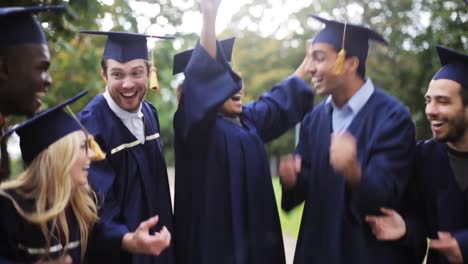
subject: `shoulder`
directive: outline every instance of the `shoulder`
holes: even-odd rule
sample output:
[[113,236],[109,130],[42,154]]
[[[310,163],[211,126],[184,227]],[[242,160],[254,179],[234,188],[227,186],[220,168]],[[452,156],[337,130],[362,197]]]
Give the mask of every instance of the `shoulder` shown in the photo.
[[303,119],[301,125],[307,126],[308,125],[316,123],[316,122],[320,122],[324,115],[328,114],[327,111],[327,107],[325,104],[325,100],[322,101],[322,102],[317,105],[306,114]]
[[434,139],[428,139],[424,140],[421,140],[417,142],[416,149],[418,156],[423,156],[426,154],[430,154],[428,153],[434,154],[438,152],[443,151],[446,149],[445,143],[440,142]]
[[385,113],[392,115],[396,115],[395,114],[408,117],[410,116],[410,114],[406,106],[399,100],[393,96],[384,91],[380,88],[376,88],[374,93],[371,97],[371,99],[375,102],[374,107],[381,110],[380,112]]

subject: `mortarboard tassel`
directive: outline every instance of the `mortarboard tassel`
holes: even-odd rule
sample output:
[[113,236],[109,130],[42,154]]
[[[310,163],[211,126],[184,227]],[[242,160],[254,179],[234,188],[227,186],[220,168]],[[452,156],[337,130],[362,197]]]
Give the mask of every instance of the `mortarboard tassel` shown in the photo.
[[151,50],[151,56],[152,66],[150,74],[149,87],[151,89],[154,91],[158,91],[159,89],[159,84],[157,76],[157,69],[154,63],[153,50]]
[[343,73],[344,69],[344,64],[346,57],[345,45],[345,41],[346,29],[347,24],[345,21],[344,26],[344,28],[342,40],[342,49],[339,51],[338,56],[333,67],[333,71],[334,75],[340,75]]
[[87,140],[90,148],[94,151],[96,156],[93,160],[93,161],[97,161],[104,160],[106,156],[106,155],[102,150],[97,142],[95,141],[94,136],[89,133],[83,125],[78,119],[71,109],[70,109],[68,105],[66,107],[71,116],[73,117],[85,132],[87,135]]
[[95,161],[105,160],[106,155],[102,150],[99,145],[95,140],[93,135],[89,134],[87,136],[87,140],[89,145],[91,149],[95,152],[96,156],[94,160]]

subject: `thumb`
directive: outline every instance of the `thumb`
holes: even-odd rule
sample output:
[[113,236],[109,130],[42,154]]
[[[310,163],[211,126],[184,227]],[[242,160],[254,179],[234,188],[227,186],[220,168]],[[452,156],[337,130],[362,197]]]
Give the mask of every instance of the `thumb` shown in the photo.
[[439,240],[440,239],[442,240],[451,238],[452,236],[449,232],[445,232],[440,231],[436,232],[438,233]]
[[301,170],[302,157],[300,155],[296,155],[294,156],[295,166],[295,170],[296,172],[300,172]]
[[392,216],[397,213],[396,212],[396,211],[392,209],[383,207],[381,209],[380,207],[380,211],[385,215],[388,216]]
[[158,223],[159,219],[160,218],[156,215],[157,216],[152,217],[145,221],[141,223],[138,229],[148,230],[149,229],[153,227]]

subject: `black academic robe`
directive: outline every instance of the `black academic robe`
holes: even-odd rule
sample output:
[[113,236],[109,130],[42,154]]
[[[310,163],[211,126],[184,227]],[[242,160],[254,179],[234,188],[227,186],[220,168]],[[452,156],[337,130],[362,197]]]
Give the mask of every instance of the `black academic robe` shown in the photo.
[[415,144],[414,139],[414,126],[406,109],[395,99],[387,95],[377,88],[349,126],[348,131],[357,139],[357,157],[362,169],[362,177],[360,185],[353,190],[346,184],[344,176],[334,172],[330,164],[329,155],[332,127],[331,108],[323,102],[305,117],[301,125],[300,137],[296,152],[302,156],[302,168],[295,188],[291,190],[283,189],[282,206],[286,211],[305,201],[304,208],[294,260],[294,264],[317,263],[328,263],[332,264],[349,263],[363,264],[388,263],[416,263],[408,248],[396,242],[381,242],[376,240],[365,220],[365,216],[379,214],[379,207],[400,208],[400,202],[410,176]]
[[172,246],[165,250],[159,257],[137,254],[130,254],[121,250],[106,253],[99,249],[109,243],[119,248],[124,233],[135,231],[141,222],[155,215],[159,215],[159,224],[151,231],[159,231],[164,225],[173,234],[173,217],[166,166],[160,140],[160,131],[157,113],[155,108],[147,102],[143,101],[142,111],[144,116],[145,138],[145,143],[141,144],[109,107],[103,95],[99,94],[77,115],[90,133],[94,135],[96,140],[107,155],[105,160],[91,164],[89,172],[89,182],[100,198],[104,200],[99,212],[102,221],[106,223],[106,229],[100,229],[96,232],[106,232],[96,237],[90,242],[89,257],[91,263],[136,263],[140,264],[151,263],[173,263],[173,251]]
[[[412,217],[404,218],[407,222],[408,238],[412,242],[417,254],[424,254],[426,249],[420,243],[416,243],[423,237],[434,238],[438,238],[437,231],[449,232],[454,236],[458,243],[465,263],[468,263],[468,189],[462,190],[457,184],[451,168],[447,151],[447,144],[432,139],[430,140],[418,142],[416,153],[415,171],[416,171],[415,183],[409,191],[415,195],[416,204],[413,208]],[[444,255],[434,250],[429,250],[427,261],[428,264],[436,264],[449,263]],[[414,216],[418,217],[416,220]]]
[[[59,258],[63,253],[65,248],[65,254],[71,256],[74,263],[81,263],[81,249],[79,227],[71,210],[67,218],[69,231],[69,245],[65,247],[65,240],[63,236],[60,240],[60,234],[55,233],[55,238],[51,239],[49,249],[47,246],[46,240],[38,225],[27,221],[18,213],[10,199],[0,194],[0,263],[4,264],[11,263],[33,263],[41,259],[45,258],[48,252],[51,259]],[[9,194],[18,202],[21,207],[27,211],[33,209],[34,201],[22,198],[14,192],[8,191]]]
[[231,96],[241,88],[241,80],[232,70],[219,47],[216,61],[198,44],[185,71],[184,90],[174,117],[176,168],[175,187],[176,258],[178,264],[202,264],[259,263],[280,264],[285,263],[282,235],[272,184],[268,158],[265,151],[264,143],[279,136],[298,122],[312,106],[313,94],[307,84],[299,78],[292,77],[277,85],[257,101],[244,106],[239,118],[241,126],[235,122],[218,114],[219,107]]

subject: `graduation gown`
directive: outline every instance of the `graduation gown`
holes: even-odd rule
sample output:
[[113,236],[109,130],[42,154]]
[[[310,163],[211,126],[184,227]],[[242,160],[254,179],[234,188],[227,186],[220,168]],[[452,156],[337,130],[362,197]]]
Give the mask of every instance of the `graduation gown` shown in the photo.
[[377,88],[349,126],[348,131],[357,139],[357,157],[362,169],[361,184],[353,190],[346,185],[344,176],[335,173],[330,164],[329,155],[332,127],[331,108],[323,102],[305,117],[301,125],[300,137],[296,152],[302,156],[302,167],[295,188],[288,190],[283,188],[282,205],[283,209],[290,210],[305,200],[305,203],[294,260],[294,264],[317,263],[328,263],[332,264],[347,263],[371,264],[378,263],[415,263],[408,248],[394,242],[381,242],[376,240],[365,220],[365,216],[379,214],[379,207],[400,208],[400,201],[411,173],[411,164],[415,146],[414,137],[414,127],[409,114],[403,105]]
[[125,233],[135,231],[141,222],[155,215],[159,215],[159,222],[157,226],[152,232],[160,230],[162,226],[166,226],[172,235],[173,229],[173,217],[166,166],[160,140],[158,115],[155,108],[147,102],[143,101],[142,112],[144,116],[145,138],[145,143],[141,144],[109,107],[103,95],[99,93],[78,115],[85,127],[94,137],[106,154],[106,159],[91,165],[89,172],[89,182],[100,198],[104,200],[99,212],[101,220],[106,226],[96,231],[97,236],[92,239],[88,255],[91,263],[136,263],[140,264],[151,263],[173,263],[173,251],[172,246],[165,250],[159,257],[136,254],[130,254],[122,250],[116,250],[106,253],[101,250],[104,245],[110,244],[121,249],[121,241]]
[[244,106],[239,118],[242,126],[219,115],[218,110],[224,102],[241,88],[241,80],[232,70],[219,47],[216,61],[198,44],[185,71],[184,90],[174,119],[176,164],[175,191],[176,257],[179,264],[279,263],[285,263],[282,235],[264,143],[279,136],[298,122],[312,106],[313,94],[307,84],[299,78],[292,77],[277,85],[257,101]]
[[[416,193],[416,205],[413,216],[419,216],[416,222],[414,218],[407,219],[408,235],[413,242],[422,237],[438,238],[438,231],[449,232],[454,236],[458,243],[464,259],[464,263],[468,263],[468,189],[462,190],[457,184],[450,165],[446,143],[442,143],[432,139],[419,142],[417,146],[415,167],[416,173],[414,188],[409,189],[412,193]],[[430,250],[426,262],[430,264],[449,263],[444,255],[434,250]],[[425,252],[426,248],[422,248],[419,244],[413,244],[415,249],[418,253]]]
[[[0,194],[0,263],[4,264],[11,263],[33,263],[45,257],[47,252],[52,259],[60,257],[62,254],[65,246],[65,242],[58,239],[60,236],[56,234],[57,238],[51,238],[50,247],[47,248],[46,240],[39,226],[27,221],[18,213],[10,199]],[[81,263],[81,249],[79,227],[72,213],[68,218],[69,238],[69,244],[65,249],[67,254],[71,257],[74,263]],[[27,210],[32,210],[34,205],[34,200],[27,200],[21,197],[12,191],[7,191],[19,204],[23,208]]]

